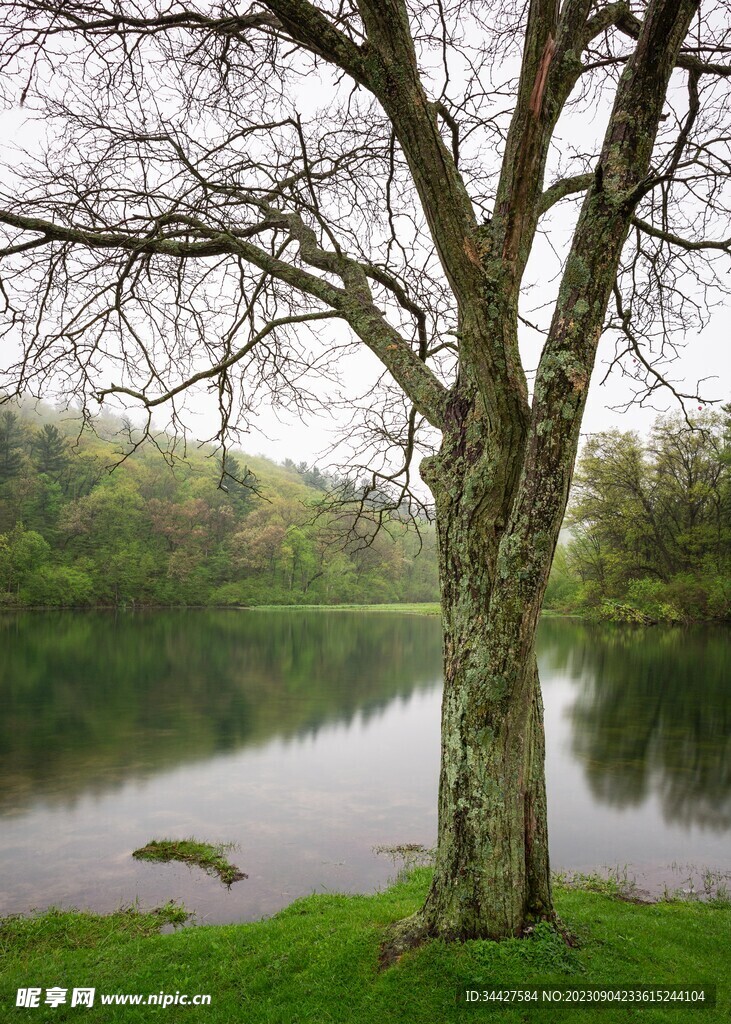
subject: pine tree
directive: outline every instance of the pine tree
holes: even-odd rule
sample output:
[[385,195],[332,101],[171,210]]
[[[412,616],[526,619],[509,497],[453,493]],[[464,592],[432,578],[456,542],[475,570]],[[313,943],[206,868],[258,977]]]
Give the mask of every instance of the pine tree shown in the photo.
[[22,454],[22,442],[23,436],[20,422],[16,414],[10,411],[4,411],[0,417],[0,483],[7,481],[17,474],[21,464]]
[[50,424],[46,424],[36,435],[33,441],[33,452],[35,465],[38,472],[53,476],[61,472],[64,468],[68,460],[67,448],[65,440],[58,428]]

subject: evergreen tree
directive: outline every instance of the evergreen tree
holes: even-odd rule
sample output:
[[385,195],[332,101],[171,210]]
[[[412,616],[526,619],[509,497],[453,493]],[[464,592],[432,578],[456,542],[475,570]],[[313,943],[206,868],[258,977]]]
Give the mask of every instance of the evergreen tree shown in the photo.
[[21,466],[23,434],[21,423],[17,415],[7,410],[0,415],[0,484],[11,478],[17,474]]
[[67,447],[65,439],[56,426],[47,423],[35,436],[33,440],[33,452],[34,462],[38,472],[53,476],[60,473],[66,466],[68,459]]
[[225,492],[236,512],[241,513],[251,507],[252,496],[256,490],[256,476],[234,456],[227,453],[224,459],[220,461],[221,481],[220,486]]

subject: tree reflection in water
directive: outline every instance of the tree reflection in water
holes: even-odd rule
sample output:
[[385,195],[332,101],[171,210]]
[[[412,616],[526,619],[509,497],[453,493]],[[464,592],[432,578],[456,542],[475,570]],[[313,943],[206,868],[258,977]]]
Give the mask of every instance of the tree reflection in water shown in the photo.
[[[178,765],[205,761],[216,754],[317,733],[324,726],[377,716],[396,699],[407,700],[414,691],[436,689],[441,682],[439,618],[347,612],[198,611],[131,614],[59,613],[0,616],[0,698],[3,713],[0,717],[0,810],[13,813],[39,800],[71,806],[83,793],[101,792]],[[721,629],[639,628],[587,625],[576,620],[543,618],[539,635],[539,659],[548,704],[556,677],[568,677],[579,685],[568,711],[572,726],[571,751],[583,768],[593,797],[600,803],[620,808],[636,806],[657,794],[666,822],[722,830],[731,827],[731,693],[728,670],[729,632]]]
[[573,729],[572,752],[583,764],[590,790],[597,799],[615,807],[637,806],[654,793],[658,796],[666,822],[698,826],[720,832],[731,827],[731,688],[729,684],[729,632],[719,628],[639,628],[586,624],[546,619],[541,623],[540,654],[551,670],[579,682],[578,694],[569,711]]
[[0,645],[6,654],[0,663],[0,777],[3,781],[0,809],[17,810],[37,799],[73,803],[85,791],[103,792],[127,780],[243,747],[316,734],[322,726],[377,715],[395,698],[407,699],[413,691],[441,685],[441,640],[438,618],[372,613],[217,611],[196,610],[140,613],[29,613],[0,616]]

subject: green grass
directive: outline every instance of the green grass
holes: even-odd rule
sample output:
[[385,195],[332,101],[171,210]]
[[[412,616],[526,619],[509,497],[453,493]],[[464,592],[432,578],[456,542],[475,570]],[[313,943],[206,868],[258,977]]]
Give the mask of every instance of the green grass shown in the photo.
[[[570,949],[549,927],[539,927],[532,938],[502,942],[428,943],[382,973],[378,969],[379,946],[387,924],[411,913],[423,899],[430,871],[421,867],[386,892],[372,896],[316,896],[296,902],[272,919],[254,924],[187,928],[173,934],[152,935],[155,917],[125,913],[108,918],[56,912],[29,919],[12,918],[0,925],[3,978],[0,993],[1,1020],[66,1021],[204,1021],[217,1024],[242,1021],[248,1024],[446,1024],[471,1020],[556,1022],[567,1012],[553,1008],[475,1008],[455,1005],[456,988],[467,983],[519,986],[532,983],[629,984],[718,983],[718,1008],[699,1011],[699,1020],[714,1024],[729,1020],[731,985],[724,968],[731,939],[730,907],[693,903],[638,906],[605,894],[558,886],[557,907],[565,924],[578,938],[579,946]],[[14,1008],[18,986],[96,987],[98,1000],[93,1008]],[[685,1008],[572,1009],[565,1018],[572,1022],[681,1022],[690,1014]],[[211,994],[212,1004],[201,1008],[99,1006],[99,993],[155,993]]]
[[290,611],[294,610],[337,611],[398,612],[402,613],[426,615],[441,615],[441,608],[438,602],[426,602],[422,603],[359,604],[317,605],[298,604],[294,605],[258,605],[246,606],[245,611]]
[[184,840],[165,839],[152,841],[145,846],[134,851],[132,855],[135,859],[164,862],[178,861],[191,865],[199,866],[211,875],[217,875],[224,884],[228,886],[248,876],[227,860],[223,853],[231,846],[224,844],[213,845],[201,842],[192,837]]
[[553,883],[566,888],[577,888],[584,891],[597,893],[622,899],[634,899],[638,902],[645,902],[640,896],[635,879],[629,875],[628,868],[618,866],[607,870],[606,873],[559,872],[553,874]]

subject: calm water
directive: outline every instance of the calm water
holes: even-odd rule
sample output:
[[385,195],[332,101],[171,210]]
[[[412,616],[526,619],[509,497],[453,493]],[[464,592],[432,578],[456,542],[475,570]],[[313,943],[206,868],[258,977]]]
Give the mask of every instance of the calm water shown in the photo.
[[[59,904],[107,911],[139,899],[145,906],[179,898],[202,922],[255,919],[311,892],[374,890],[393,876],[393,863],[372,849],[381,844],[435,843],[439,739],[440,639],[438,619],[386,613],[190,611],[141,614],[67,613],[0,616],[0,914]],[[731,691],[728,670],[731,637],[727,631],[601,628],[551,618],[541,623],[539,659],[546,709],[547,765],[553,867],[583,870],[621,865],[656,881],[674,865],[680,879],[689,864],[728,870],[731,823]],[[195,868],[134,862],[130,852],[155,837],[189,837],[238,843],[231,857],[250,877],[228,890]]]

